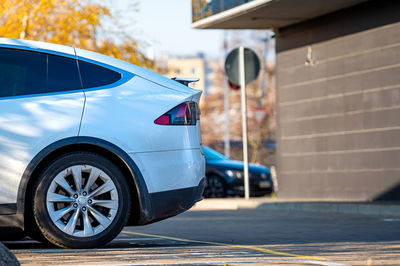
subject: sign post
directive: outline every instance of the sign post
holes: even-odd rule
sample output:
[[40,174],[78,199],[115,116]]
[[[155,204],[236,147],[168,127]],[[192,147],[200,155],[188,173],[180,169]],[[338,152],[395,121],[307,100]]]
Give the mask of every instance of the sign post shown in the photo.
[[243,149],[244,171],[244,185],[245,199],[249,199],[249,183],[248,160],[248,152],[247,119],[247,104],[246,93],[245,72],[245,68],[244,49],[242,45],[239,49],[239,71],[241,91],[241,101],[242,123]]
[[250,195],[249,184],[248,157],[248,141],[247,118],[247,109],[246,88],[246,84],[247,84],[253,81],[257,78],[260,68],[260,64],[259,60],[257,56],[252,50],[245,48],[242,45],[241,47],[232,51],[228,56],[225,63],[225,70],[228,77],[231,82],[235,84],[240,84],[241,92],[241,102],[242,124],[243,157],[244,165],[244,185],[245,199],[249,199]]
[[[230,125],[229,104],[229,87],[227,83],[228,82],[224,82],[224,103],[225,123],[224,146],[224,153],[226,157],[230,158]],[[224,51],[226,57],[227,55],[227,47],[228,49],[227,40],[227,33],[225,30],[224,35]]]

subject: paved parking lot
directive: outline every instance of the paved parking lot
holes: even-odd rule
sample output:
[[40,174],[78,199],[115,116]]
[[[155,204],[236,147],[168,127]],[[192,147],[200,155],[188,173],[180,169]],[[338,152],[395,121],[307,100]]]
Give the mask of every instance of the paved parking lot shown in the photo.
[[190,211],[170,219],[143,227],[128,227],[112,242],[103,248],[86,250],[64,250],[44,245],[29,239],[4,243],[11,249],[22,264],[55,264],[97,265],[102,264],[125,265],[243,265],[247,264],[270,265],[400,265],[400,219],[388,217],[381,217],[341,214],[328,214],[270,211],[251,209],[252,210],[212,211]]

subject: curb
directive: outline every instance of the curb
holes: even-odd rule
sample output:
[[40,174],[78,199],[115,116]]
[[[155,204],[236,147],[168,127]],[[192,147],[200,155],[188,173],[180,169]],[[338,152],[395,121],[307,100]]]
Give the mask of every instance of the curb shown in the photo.
[[15,266],[19,266],[20,264],[12,252],[0,242],[0,265]]
[[400,205],[376,203],[356,202],[340,202],[316,200],[305,201],[303,200],[298,200],[266,199],[251,199],[247,200],[235,198],[231,199],[205,199],[197,203],[191,210],[194,211],[219,210],[257,209],[259,210],[280,211],[293,211],[304,212],[327,213],[348,214],[393,217],[400,217]]

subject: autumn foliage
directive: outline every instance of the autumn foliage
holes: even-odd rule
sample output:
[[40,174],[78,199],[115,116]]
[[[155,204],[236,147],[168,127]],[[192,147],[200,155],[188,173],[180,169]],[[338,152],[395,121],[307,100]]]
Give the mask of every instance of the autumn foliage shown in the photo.
[[121,25],[119,21],[121,18],[120,14],[113,14],[107,6],[92,1],[72,0],[2,0],[0,4],[0,37],[35,40],[67,45],[94,51],[127,61],[142,66],[153,67],[153,62],[144,56],[140,49],[139,43],[127,33],[125,27]]

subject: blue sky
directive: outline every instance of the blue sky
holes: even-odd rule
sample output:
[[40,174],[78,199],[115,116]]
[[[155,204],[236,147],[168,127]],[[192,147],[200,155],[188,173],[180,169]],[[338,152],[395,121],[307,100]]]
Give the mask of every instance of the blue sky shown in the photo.
[[[191,0],[138,0],[139,12],[132,12],[132,17],[135,23],[132,27],[132,34],[137,34],[136,39],[147,42],[147,50],[151,53],[153,49],[155,56],[164,53],[180,56],[188,56],[197,54],[199,52],[203,52],[208,56],[216,57],[223,53],[221,48],[222,44],[223,34],[223,30],[199,30],[191,28]],[[130,0],[118,0],[119,8],[123,8]],[[129,18],[129,16],[124,17]]]

